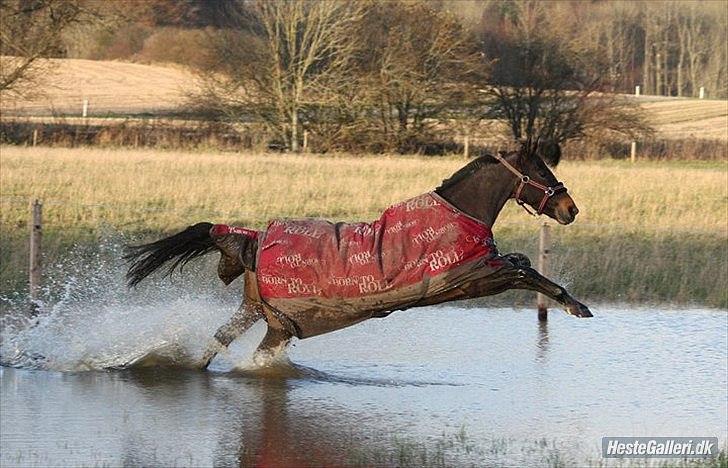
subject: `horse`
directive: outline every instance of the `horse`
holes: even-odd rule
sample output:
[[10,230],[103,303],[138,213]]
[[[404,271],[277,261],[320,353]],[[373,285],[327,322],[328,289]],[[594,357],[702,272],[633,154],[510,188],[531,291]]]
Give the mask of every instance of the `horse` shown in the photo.
[[593,317],[589,308],[572,297],[565,289],[534,270],[527,256],[517,253],[501,255],[497,250],[490,230],[507,201],[513,200],[532,215],[546,215],[564,226],[573,223],[579,211],[574,201],[549,168],[558,164],[562,152],[557,144],[546,142],[522,143],[518,150],[492,154],[484,153],[453,174],[432,191],[388,208],[379,220],[369,223],[332,223],[322,220],[272,220],[265,231],[205,222],[197,223],[174,235],[151,243],[131,247],[125,258],[130,264],[126,277],[131,288],[153,272],[166,265],[168,275],[188,262],[213,252],[219,252],[218,275],[226,285],[243,274],[244,297],[240,308],[217,330],[197,365],[206,369],[214,357],[262,318],[267,324],[267,333],[254,353],[254,362],[262,364],[285,349],[293,337],[302,339],[341,329],[371,318],[384,318],[394,311],[498,294],[513,289],[535,290],[560,304],[567,314],[577,317]]

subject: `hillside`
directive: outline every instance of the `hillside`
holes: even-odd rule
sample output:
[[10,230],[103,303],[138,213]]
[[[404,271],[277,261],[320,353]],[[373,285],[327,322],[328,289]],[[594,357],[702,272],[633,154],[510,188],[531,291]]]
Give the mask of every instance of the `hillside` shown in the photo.
[[728,100],[703,100],[688,98],[658,98],[641,104],[645,110],[649,120],[661,136],[668,138],[684,138],[688,137],[709,138],[728,140]]
[[57,115],[80,116],[84,98],[89,100],[89,115],[100,116],[111,114],[130,115],[144,113],[160,113],[172,111],[184,102],[186,93],[194,89],[194,75],[181,67],[149,65],[112,61],[98,61],[75,59],[55,59],[50,61],[54,67],[52,76],[44,80],[42,91],[33,99],[19,100],[3,99],[0,109],[4,115],[25,115],[44,116]]
[[[3,115],[50,116],[57,115],[80,116],[83,99],[89,99],[89,116],[134,115],[145,113],[169,113],[185,102],[186,94],[195,89],[195,75],[181,67],[146,65],[122,62],[68,59],[51,61],[56,66],[53,76],[47,80],[41,93],[33,100],[3,100],[0,106]],[[649,122],[655,127],[659,135],[666,138],[696,137],[728,140],[728,100],[719,100],[643,96],[640,101],[647,114]]]

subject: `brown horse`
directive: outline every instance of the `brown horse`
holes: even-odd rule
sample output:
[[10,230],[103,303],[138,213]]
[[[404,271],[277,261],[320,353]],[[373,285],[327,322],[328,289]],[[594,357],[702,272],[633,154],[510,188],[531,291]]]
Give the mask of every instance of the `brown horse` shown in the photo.
[[[312,289],[319,294],[308,302],[297,299],[287,299],[276,302],[260,293],[269,285],[261,283],[265,265],[261,264],[260,239],[255,231],[207,223],[198,223],[177,234],[153,243],[132,247],[126,258],[132,262],[127,277],[132,287],[151,273],[169,262],[168,274],[193,259],[214,251],[222,253],[217,274],[227,284],[244,273],[245,291],[242,307],[217,332],[200,362],[201,367],[207,367],[215,355],[262,318],[267,322],[268,330],[255,355],[257,363],[286,347],[292,337],[305,338],[340,329],[373,317],[384,317],[396,310],[493,295],[512,289],[525,289],[539,292],[561,304],[568,314],[578,317],[592,317],[590,310],[570,295],[564,288],[546,278],[531,268],[529,259],[523,254],[498,255],[493,243],[480,242],[476,245],[487,253],[486,258],[477,258],[465,265],[463,259],[456,269],[438,276],[427,276],[427,260],[411,263],[424,266],[420,284],[399,288],[393,287],[385,293],[352,298],[333,296],[323,298],[320,289]],[[560,157],[558,144],[523,144],[519,151],[480,156],[458,171],[427,196],[452,216],[458,216],[488,233],[508,199],[514,199],[528,211],[528,205],[538,214],[544,214],[565,225],[574,221],[578,210],[573,200],[545,163],[556,165]],[[340,234],[348,229],[360,233],[376,224],[339,224],[331,225],[337,246],[341,243]],[[307,235],[306,228],[296,225],[290,232]],[[276,244],[286,257],[287,240]],[[392,271],[403,272],[402,265],[395,264]],[[461,228],[450,222],[448,229],[456,231]],[[268,233],[283,221],[269,225]],[[385,262],[392,263],[391,255]],[[379,258],[379,267],[385,261]]]

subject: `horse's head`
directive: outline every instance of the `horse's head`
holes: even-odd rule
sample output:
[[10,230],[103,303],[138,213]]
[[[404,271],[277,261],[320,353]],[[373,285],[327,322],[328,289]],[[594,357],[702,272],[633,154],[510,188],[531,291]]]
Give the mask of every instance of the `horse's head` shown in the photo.
[[579,211],[573,199],[568,194],[563,184],[559,182],[546,163],[556,167],[562,154],[559,145],[551,140],[530,145],[525,143],[519,152],[509,159],[513,163],[508,163],[502,156],[498,158],[517,176],[512,195],[520,205],[528,205],[534,209],[537,214],[545,214],[561,224],[569,224],[574,221],[576,216]]

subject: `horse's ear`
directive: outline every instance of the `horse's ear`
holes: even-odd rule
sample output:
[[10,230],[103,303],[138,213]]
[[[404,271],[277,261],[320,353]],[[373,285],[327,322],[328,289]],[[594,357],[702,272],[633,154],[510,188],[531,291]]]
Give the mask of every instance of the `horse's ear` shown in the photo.
[[557,166],[560,161],[562,153],[560,146],[555,140],[548,139],[550,140],[541,141],[538,147],[538,152],[540,156],[546,164],[553,167]]
[[521,138],[517,140],[519,147],[518,151],[519,155],[519,158],[528,159],[528,158],[532,152],[531,142],[530,138]]

